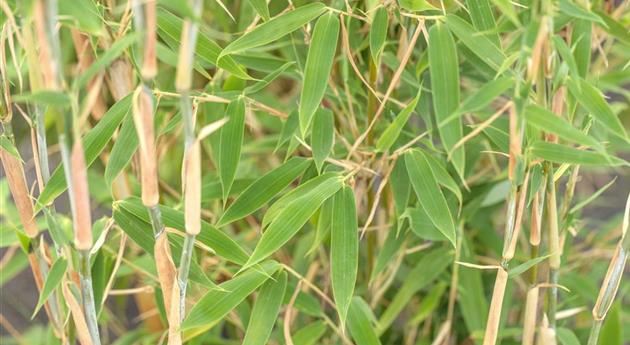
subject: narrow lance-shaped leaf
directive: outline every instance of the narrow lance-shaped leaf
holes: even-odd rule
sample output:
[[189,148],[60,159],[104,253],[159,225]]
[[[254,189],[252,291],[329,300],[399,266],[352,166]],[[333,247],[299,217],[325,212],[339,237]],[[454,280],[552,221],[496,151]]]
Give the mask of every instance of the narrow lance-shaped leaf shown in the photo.
[[345,325],[346,318],[349,306],[353,296],[356,280],[358,268],[358,229],[355,200],[353,192],[350,187],[344,187],[335,194],[333,198],[331,229],[331,283],[334,296],[341,325]]
[[261,288],[256,299],[242,345],[263,345],[267,343],[281,306],[285,293],[287,282],[287,272],[280,272],[272,279],[268,279]]
[[[96,160],[111,138],[118,126],[129,112],[131,104],[131,94],[119,101],[110,108],[96,125],[82,138],[85,155],[86,167],[88,167]],[[55,198],[65,191],[67,187],[65,178],[63,165],[60,165],[54,172],[39,197],[36,207],[37,209],[52,202]]]
[[624,165],[626,166],[630,166],[628,162],[619,158],[605,154],[591,151],[577,149],[569,146],[539,141],[533,144],[530,149],[533,156],[557,163],[561,163],[585,165],[618,166]]
[[[440,123],[454,112],[459,105],[460,98],[458,61],[455,44],[451,35],[447,28],[443,24],[437,23],[429,29],[429,63],[431,78],[431,87],[433,98],[433,105],[437,122]],[[439,135],[444,146],[447,151],[451,151],[451,148],[462,138],[462,130],[461,121],[457,119],[444,126],[438,128]],[[452,163],[460,176],[464,176],[465,154],[463,146],[452,152]]]
[[227,197],[232,186],[235,176],[240,157],[243,140],[245,123],[245,104],[243,98],[239,97],[228,105],[226,112],[229,119],[221,130],[220,138],[219,159],[219,169],[224,201]]
[[309,49],[304,72],[304,79],[300,98],[299,109],[300,127],[303,138],[304,137],[312,119],[313,115],[318,108],[323,97],[327,87],[327,83],[333,63],[339,34],[339,19],[335,13],[329,12],[318,20],[313,31],[312,40]]
[[407,276],[416,278],[406,280],[398,290],[394,298],[387,308],[380,317],[376,328],[377,334],[382,334],[392,323],[398,315],[405,307],[416,292],[429,284],[434,280],[452,263],[451,254],[448,250],[441,249],[437,249],[428,253],[421,259]]
[[321,170],[325,159],[329,156],[334,140],[334,117],[331,110],[324,108],[319,108],[314,115],[314,120],[311,137],[312,153],[318,172]]
[[411,182],[420,204],[436,227],[447,237],[453,246],[455,246],[455,238],[456,230],[450,210],[431,167],[424,153],[414,150],[405,154],[405,162]]
[[303,196],[311,192],[316,189],[321,188],[319,187],[333,177],[338,176],[336,173],[328,172],[309,180],[303,183],[298,187],[290,191],[279,199],[268,208],[263,218],[262,227],[264,228],[276,219],[279,214],[283,210],[289,205],[295,202]]
[[378,61],[384,47],[386,41],[388,26],[388,16],[387,9],[383,6],[379,7],[374,15],[370,28],[369,36],[369,40],[370,50],[371,56],[374,61]]
[[115,42],[85,70],[85,72],[79,76],[76,80],[75,78],[76,88],[81,88],[86,85],[93,77],[108,66],[126,50],[130,46],[138,40],[139,36],[137,33],[131,33],[121,38]]
[[317,210],[324,201],[336,193],[342,186],[343,182],[341,176],[331,176],[320,184],[318,188],[305,193],[298,191],[301,188],[296,188],[296,195],[302,195],[282,209],[263,234],[254,251],[245,265],[243,269],[253,266],[275,252],[293,237],[304,225]]
[[285,188],[302,173],[311,164],[310,160],[299,157],[294,157],[279,167],[269,172],[252,183],[230,206],[223,215],[217,224],[219,226],[227,224],[233,221],[244,217],[256,211]]
[[120,131],[112,148],[105,170],[105,179],[108,185],[112,184],[114,180],[120,173],[131,161],[139,143],[138,138],[133,121],[133,117],[129,116],[122,123]]
[[496,30],[498,30],[491,5],[489,0],[466,0],[467,7],[470,12],[470,17],[476,30],[482,32],[488,32],[485,36],[489,38],[493,44],[499,47],[501,46],[499,36]]
[[47,276],[43,287],[41,290],[37,304],[33,312],[32,317],[34,317],[41,308],[46,302],[54,290],[58,287],[62,280],[67,268],[67,261],[63,258],[60,257],[55,260],[50,269]]
[[468,48],[486,64],[496,71],[498,71],[503,64],[506,58],[500,47],[495,44],[486,36],[478,33],[470,24],[456,15],[452,14],[446,15],[446,25],[461,41]]
[[266,0],[248,0],[251,5],[260,16],[266,21],[270,20],[270,15],[268,7],[267,2]]
[[224,48],[219,57],[219,60],[228,55],[237,53],[273,42],[294,31],[322,14],[326,9],[325,5],[319,2],[314,2],[278,16],[256,27],[252,30],[232,42]]
[[565,140],[580,144],[585,144],[591,147],[603,150],[602,145],[594,138],[573,127],[570,123],[556,114],[544,108],[532,104],[525,109],[525,118],[529,124],[541,130],[552,133]]
[[619,119],[614,113],[612,109],[605,99],[600,90],[593,86],[589,83],[582,79],[577,81],[572,79],[571,78],[567,84],[571,93],[581,105],[585,107],[596,120],[612,132],[622,138],[628,140],[627,134],[623,125]]
[[220,289],[212,290],[197,301],[182,325],[183,330],[199,327],[209,328],[223,319],[226,315],[273,275],[279,269],[279,263],[272,261],[268,261],[255,268],[253,268],[219,285]]
[[421,85],[415,98],[402,110],[399,113],[394,120],[386,129],[378,140],[376,144],[376,148],[380,151],[384,151],[388,150],[394,144],[398,138],[408,120],[415,109],[421,95],[422,85]]
[[382,345],[374,330],[372,313],[367,304],[359,297],[354,297],[351,302],[348,314],[348,327],[351,335],[357,345]]

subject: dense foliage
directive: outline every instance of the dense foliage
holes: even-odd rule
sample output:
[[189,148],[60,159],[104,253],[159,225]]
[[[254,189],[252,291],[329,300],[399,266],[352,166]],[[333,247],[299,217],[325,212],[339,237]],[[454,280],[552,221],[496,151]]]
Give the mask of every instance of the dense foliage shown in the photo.
[[321,1],[290,0],[1,0],[0,56],[3,178],[0,184],[3,305],[19,304],[27,292],[9,286],[21,278],[37,286],[36,305],[23,305],[17,315],[1,315],[2,344],[357,344],[507,344],[620,345],[630,343],[630,289],[625,266],[630,251],[628,182],[630,145],[630,6],[628,1],[600,0],[343,0]]

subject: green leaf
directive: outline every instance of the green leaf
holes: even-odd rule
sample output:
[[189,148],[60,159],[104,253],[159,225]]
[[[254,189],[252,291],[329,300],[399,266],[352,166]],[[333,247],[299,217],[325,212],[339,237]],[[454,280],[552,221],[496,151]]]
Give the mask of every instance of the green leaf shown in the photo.
[[326,330],[326,325],[324,321],[316,321],[304,327],[293,334],[292,337],[294,344],[308,345],[312,345],[317,343],[319,339],[323,336]]
[[379,61],[380,54],[381,54],[385,45],[387,34],[389,22],[388,21],[388,13],[386,8],[381,6],[377,9],[375,13],[370,27],[369,38],[369,42],[370,50],[373,61]]
[[530,105],[525,110],[525,118],[527,123],[542,131],[553,133],[565,140],[580,144],[584,144],[597,149],[603,151],[602,144],[592,137],[573,127],[568,121],[554,113],[544,108],[534,105]]
[[104,19],[99,12],[95,3],[91,0],[86,0],[84,1],[62,1],[58,2],[59,20],[64,22],[68,22],[82,31],[99,36],[103,34],[102,26],[101,24]]
[[266,344],[278,315],[285,293],[287,282],[287,272],[280,272],[272,279],[268,279],[266,283],[262,286],[257,296],[256,301],[252,310],[251,315],[242,345],[262,345]]
[[409,177],[420,204],[433,223],[449,240],[454,247],[455,245],[455,237],[456,231],[451,212],[441,191],[439,185],[429,161],[427,159],[425,154],[420,151],[413,150],[405,154],[405,162]]
[[138,138],[132,116],[127,116],[122,123],[121,128],[110,154],[109,158],[105,167],[105,180],[110,187],[114,180],[120,173],[131,161],[138,146]]
[[[206,202],[222,198],[222,190],[221,181],[213,176],[211,176],[212,180],[203,183],[202,188],[202,202]],[[233,183],[229,196],[235,195],[242,192],[252,184],[254,180],[249,178],[239,179],[237,178]]]
[[70,105],[70,100],[69,96],[65,93],[60,92],[56,91],[44,90],[41,90],[30,93],[23,93],[12,97],[14,102],[19,103],[31,103],[51,106],[60,107],[64,107]]
[[[458,60],[454,41],[448,29],[440,23],[436,23],[429,31],[429,63],[431,79],[431,86],[433,98],[433,105],[437,122],[440,123],[449,116],[458,108],[460,100],[459,77],[459,71]],[[441,127],[437,127],[442,143],[446,150],[450,152],[452,147],[462,138],[462,128],[461,121],[457,119]],[[465,159],[465,152],[463,146],[452,152],[452,162],[459,175],[463,177],[464,173]]]
[[4,135],[0,135],[0,147],[12,156],[20,161],[22,161],[22,159],[17,149],[8,137]]
[[594,10],[595,14],[601,18],[606,24],[604,27],[605,31],[610,34],[626,45],[630,47],[630,32],[625,26],[615,19],[610,16],[606,13],[600,10]]
[[[220,230],[212,226],[203,220],[201,223],[201,232],[196,236],[196,240],[202,243],[216,252],[220,256],[228,260],[241,265],[247,261],[248,256],[244,249],[229,236]],[[114,218],[118,224],[117,216],[132,216],[150,225],[150,220],[148,212],[146,208],[142,203],[140,199],[133,197],[123,201],[119,201],[114,204]],[[160,205],[160,209],[164,225],[185,232],[184,217],[183,212],[166,206]],[[154,239],[152,233],[149,231],[145,233],[140,233],[135,240],[139,245],[149,253],[153,253]],[[137,231],[137,229],[124,229],[125,232],[132,231]]]
[[626,166],[630,165],[628,162],[619,158],[605,154],[584,150],[582,150],[563,145],[539,141],[533,144],[530,148],[532,154],[537,157],[556,163],[563,163],[585,165],[618,166],[624,165]]
[[139,33],[130,33],[117,40],[109,47],[75,80],[74,85],[75,88],[80,89],[87,85],[88,82],[95,76],[107,67],[119,57],[129,47],[139,39]]
[[571,17],[585,20],[600,24],[604,27],[606,27],[606,23],[596,14],[578,5],[572,1],[568,0],[559,0],[558,7],[561,12]]
[[328,172],[304,182],[298,187],[290,191],[271,205],[263,217],[262,227],[264,228],[277,218],[280,212],[291,204],[294,203],[303,196],[319,188],[330,179],[334,177],[338,177],[339,175],[335,173]]
[[275,252],[293,237],[305,224],[321,205],[324,201],[336,193],[343,185],[342,178],[338,176],[330,176],[316,188],[303,193],[300,187],[295,189],[297,195],[300,195],[294,201],[283,207],[276,217],[263,234],[254,251],[245,265],[243,269],[253,266]]
[[562,345],[579,345],[581,344],[579,340],[572,330],[565,328],[559,327],[561,328],[556,329],[556,333],[559,340]]
[[220,140],[218,157],[219,173],[222,187],[224,203],[225,202],[233,183],[240,158],[245,126],[245,105],[243,97],[239,97],[228,105],[226,112],[229,121],[220,129]]
[[426,0],[399,0],[399,5],[400,3],[401,8],[412,11],[421,11],[434,10],[438,10],[438,8],[437,8],[431,4]]
[[485,84],[475,92],[465,99],[457,111],[458,117],[462,114],[474,112],[482,110],[492,103],[497,98],[508,90],[514,83],[514,79],[507,77],[503,77],[491,81]]
[[299,108],[300,127],[303,138],[304,137],[312,119],[312,116],[319,107],[327,87],[327,83],[332,67],[338,39],[340,22],[335,13],[330,12],[319,19],[316,24],[313,33],[304,70],[304,78],[300,97]]
[[405,218],[409,218],[409,224],[412,232],[420,238],[431,241],[444,241],[449,240],[433,223],[426,212],[421,206],[417,208],[407,208],[405,212],[401,216],[401,221]]
[[379,320],[376,328],[377,334],[381,334],[387,329],[406,306],[415,293],[431,283],[452,263],[452,255],[449,250],[439,249],[435,249],[423,256],[413,269],[406,276],[414,279],[406,279],[398,290],[394,298],[382,315]]
[[619,301],[616,301],[611,308],[607,314],[603,325],[600,332],[599,340],[598,344],[603,345],[624,345],[623,332],[623,328],[621,304]]
[[587,109],[592,116],[600,123],[612,132],[627,141],[628,137],[624,127],[620,120],[614,113],[612,109],[605,99],[601,91],[589,83],[582,79],[577,81],[570,79],[567,85],[571,93],[582,106]]
[[[202,60],[212,65],[217,66],[225,70],[242,79],[252,79],[243,68],[235,62],[233,58],[228,56],[224,57],[219,61],[219,55],[221,54],[222,48],[207,35],[203,30],[199,30],[197,38],[197,42],[195,48],[195,55]],[[174,14],[159,7],[157,22],[158,32],[159,36],[167,42],[173,47],[177,48],[181,38],[181,33],[183,24],[183,20]]]
[[[85,155],[86,166],[88,167],[96,160],[112,137],[120,123],[129,112],[131,105],[131,94],[120,100],[115,104],[106,112],[98,123],[82,138]],[[50,203],[58,196],[65,191],[67,187],[65,178],[63,165],[59,165],[45,186],[37,201],[36,210],[42,209],[41,207]]]
[[402,110],[399,113],[394,120],[386,129],[378,140],[376,144],[377,150],[382,151],[387,151],[395,142],[398,138],[408,120],[415,109],[418,102],[420,98],[422,87],[421,85],[415,98]]
[[270,20],[270,15],[268,7],[267,2],[266,0],[249,0],[250,5],[253,7],[260,17],[261,17],[266,21]]
[[52,265],[49,271],[45,281],[44,285],[41,290],[37,304],[32,314],[31,319],[36,315],[41,308],[46,302],[55,289],[59,286],[65,273],[67,269],[67,262],[64,258],[58,257]]
[[219,60],[223,59],[227,55],[239,53],[249,49],[255,48],[275,41],[296,30],[319,16],[326,10],[326,5],[316,2],[298,8],[294,10],[278,16],[258,26],[232,42],[226,47],[223,50],[219,56]]
[[574,214],[581,209],[587,205],[598,197],[610,187],[616,181],[616,177],[609,182],[607,184],[600,188],[596,191],[583,200],[574,205],[569,212],[569,213]]
[[461,40],[464,45],[495,71],[499,70],[505,61],[506,57],[502,50],[488,38],[484,35],[480,34],[468,23],[456,15],[452,14],[448,14],[445,21],[447,27]]
[[328,157],[333,146],[334,136],[334,117],[331,110],[324,108],[320,108],[315,112],[311,138],[311,142],[313,158],[319,173],[321,171],[324,161]]
[[423,321],[434,312],[440,301],[446,289],[447,285],[443,282],[440,282],[432,288],[422,300],[420,304],[417,308],[417,313],[409,320],[408,324],[413,325],[417,325]]
[[550,254],[538,257],[528,260],[525,262],[515,267],[509,269],[508,272],[508,277],[512,278],[517,276],[521,274],[538,264],[552,256],[554,254]]
[[181,326],[183,330],[199,327],[209,328],[215,325],[220,321],[233,309],[237,306],[248,296],[269,279],[281,266],[275,261],[267,261],[219,285],[220,290],[212,290],[198,300]]
[[498,30],[491,5],[489,0],[466,0],[467,9],[470,11],[470,17],[477,32],[488,32],[484,35],[489,38],[494,45],[501,47],[500,39],[497,30]]
[[289,61],[278,68],[266,76],[261,80],[250,86],[246,87],[243,91],[245,95],[257,93],[263,89],[267,86],[285,71],[296,63],[292,61]]
[[373,319],[374,318],[370,309],[366,302],[359,297],[354,297],[350,305],[348,313],[348,328],[352,337],[357,345],[382,345],[374,330]]
[[339,315],[341,326],[345,325],[348,309],[353,296],[356,280],[358,268],[358,246],[359,248],[357,218],[355,201],[353,190],[349,187],[344,187],[335,194],[333,198],[331,229],[331,282],[333,293]]
[[463,196],[460,189],[455,181],[448,172],[444,164],[439,160],[432,155],[425,152],[424,156],[427,160],[430,166],[437,181],[442,187],[446,188],[454,194],[457,198],[460,205],[461,206],[463,202]]
[[307,167],[311,164],[309,160],[299,157],[294,157],[279,167],[269,172],[252,183],[242,193],[229,207],[218,222],[216,226],[221,226],[242,218],[256,211],[280,192],[305,171]]

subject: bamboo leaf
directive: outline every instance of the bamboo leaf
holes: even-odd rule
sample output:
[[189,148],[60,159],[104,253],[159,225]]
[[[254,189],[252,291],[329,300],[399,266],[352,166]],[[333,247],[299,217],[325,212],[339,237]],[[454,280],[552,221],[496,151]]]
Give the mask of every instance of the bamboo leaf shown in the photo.
[[354,292],[358,268],[358,230],[355,199],[352,189],[348,187],[344,187],[335,194],[333,198],[331,229],[331,282],[333,293],[337,307],[341,325],[345,325],[347,314]]
[[382,345],[374,330],[373,323],[372,321],[374,318],[368,304],[359,297],[354,297],[350,305],[348,313],[348,327],[351,335],[357,345]]
[[374,61],[378,61],[385,45],[389,23],[388,22],[388,13],[386,7],[379,7],[376,11],[372,20],[372,23],[370,27],[369,38],[369,43],[371,56]]
[[535,156],[552,162],[559,163],[586,165],[617,166],[630,165],[627,161],[609,155],[586,150],[582,150],[563,145],[539,141],[535,143],[530,147],[531,153]]
[[269,207],[263,218],[262,227],[264,228],[277,218],[278,214],[284,209],[291,204],[294,203],[303,196],[319,188],[330,179],[339,176],[335,173],[327,172],[302,183],[301,185],[284,195]]
[[521,274],[538,264],[552,256],[554,254],[550,254],[538,257],[528,260],[525,262],[517,266],[510,269],[509,269],[508,273],[508,277],[512,278]]
[[243,269],[253,266],[263,260],[276,251],[292,238],[304,225],[317,210],[325,200],[332,196],[341,188],[343,183],[341,177],[337,176],[330,176],[316,188],[303,193],[300,187],[296,189],[296,194],[301,195],[292,202],[281,209],[277,216],[263,234],[247,263],[244,265]]
[[290,184],[294,180],[305,171],[307,167],[311,164],[309,160],[298,157],[294,157],[279,167],[271,171],[250,184],[236,200],[229,207],[218,222],[216,226],[222,226],[244,217],[256,211]]
[[66,22],[70,23],[70,25],[75,26],[85,32],[99,36],[103,34],[102,25],[102,17],[95,3],[91,0],[87,0],[85,1],[60,1],[58,7],[60,20]]
[[245,104],[243,98],[241,97],[231,102],[227,107],[226,114],[229,119],[227,123],[221,128],[218,158],[219,169],[224,201],[228,196],[233,183],[240,158],[245,126]]
[[311,137],[312,154],[318,171],[321,171],[324,161],[328,157],[333,146],[334,136],[334,117],[331,110],[324,108],[319,108],[314,115],[314,120]]
[[426,0],[399,0],[399,5],[400,3],[401,8],[412,11],[419,11],[436,10],[438,9]]
[[18,95],[13,96],[13,101],[20,103],[30,103],[60,107],[64,107],[70,105],[70,99],[68,95],[61,92],[45,90],[41,90],[30,93],[25,93]]
[[128,116],[123,120],[119,134],[113,147],[106,165],[104,174],[107,184],[111,186],[114,180],[120,173],[130,162],[138,146],[138,139],[132,116]]
[[559,116],[544,108],[532,104],[525,109],[525,116],[527,123],[535,127],[540,130],[553,133],[564,140],[571,141],[575,143],[584,144],[602,151],[603,149],[602,145],[597,140],[575,128],[568,122]]
[[314,29],[311,43],[309,49],[304,72],[304,79],[301,92],[299,106],[300,129],[303,137],[304,137],[309,126],[313,115],[318,108],[326,90],[328,80],[334,60],[334,56],[337,46],[337,42],[339,34],[339,20],[335,14],[331,12],[318,19]]
[[612,132],[622,138],[628,141],[628,137],[624,127],[620,120],[614,113],[610,106],[604,98],[600,90],[590,84],[582,79],[577,80],[570,79],[567,85],[571,93],[582,106],[584,106],[596,120]]
[[245,345],[262,345],[266,344],[268,340],[277,317],[284,297],[287,283],[287,272],[280,272],[271,279],[268,279],[261,288],[256,299],[242,344]]
[[249,0],[250,5],[254,8],[257,13],[266,21],[270,20],[270,15],[268,7],[267,2],[266,0]]
[[59,257],[55,261],[51,266],[45,281],[44,285],[41,290],[38,301],[31,317],[31,319],[36,315],[41,308],[46,302],[54,290],[58,287],[62,280],[66,272],[67,268],[67,262],[64,258]]
[[88,82],[95,76],[107,67],[113,62],[129,47],[139,39],[139,35],[136,33],[132,33],[124,36],[116,41],[85,70],[74,82],[75,88],[80,89],[87,85]]
[[257,93],[266,87],[284,72],[290,67],[292,67],[295,63],[291,61],[284,64],[266,76],[261,80],[250,86],[246,87],[243,91],[245,95]]
[[490,39],[492,43],[498,47],[501,46],[498,33],[496,32],[497,28],[496,22],[493,14],[493,10],[490,4],[489,0],[467,0],[466,2],[468,10],[469,10],[471,19],[475,28],[479,32],[487,32],[486,36]]
[[[129,112],[131,105],[131,95],[126,96],[115,104],[105,113],[103,117],[83,138],[83,144],[85,155],[86,166],[89,167],[98,157],[115,132],[117,128],[124,118]],[[47,205],[52,202],[55,198],[65,191],[67,188],[63,165],[59,165],[57,169],[52,174],[50,179],[41,193],[37,201],[36,209],[39,210],[42,206]]]
[[[236,76],[242,79],[252,79],[243,68],[235,62],[233,58],[228,56],[224,57],[219,60],[219,55],[221,54],[222,48],[207,35],[203,29],[198,33],[197,42],[195,48],[195,53],[197,57],[209,64],[222,68]],[[171,47],[177,48],[181,35],[183,20],[174,14],[161,8],[158,11],[157,25],[159,36],[171,45]]]
[[405,125],[414,111],[420,98],[422,87],[421,85],[416,96],[403,110],[401,110],[394,120],[386,129],[378,140],[376,144],[377,150],[382,151],[387,151],[393,145],[400,135]]
[[273,261],[268,261],[219,285],[221,289],[208,292],[202,298],[198,300],[181,326],[183,330],[188,330],[197,327],[209,328],[215,325],[225,317],[230,311],[236,307],[248,296],[269,279],[280,267],[278,263]]
[[442,249],[435,249],[421,258],[411,272],[406,276],[415,277],[415,279],[411,279],[405,280],[403,284],[398,290],[394,298],[382,315],[379,320],[376,328],[377,334],[381,334],[386,330],[405,307],[416,292],[433,282],[452,262],[450,252]]
[[580,345],[580,342],[576,335],[574,334],[572,330],[565,328],[560,327],[556,331],[559,340],[562,345]]
[[425,154],[417,150],[413,150],[405,154],[405,162],[412,185],[420,204],[431,220],[434,225],[447,237],[453,246],[455,246],[455,237],[456,231],[451,212],[441,191],[434,173]]
[[[212,226],[203,220],[201,223],[201,232],[195,237],[198,241],[215,251],[216,254],[228,260],[241,265],[247,261],[248,256],[244,249],[229,236],[220,230]],[[140,199],[134,197],[116,203],[114,209],[114,218],[118,223],[117,215],[126,216],[132,216],[137,218],[146,224],[150,224],[149,214]],[[185,232],[184,217],[183,212],[166,206],[160,205],[160,209],[165,226],[173,228]],[[145,233],[141,233],[142,239],[139,243],[147,252],[152,253],[154,244],[154,239],[150,231]],[[135,229],[124,229],[127,231],[131,231]]]
[[[433,106],[437,122],[440,123],[453,113],[458,108],[460,100],[459,77],[459,71],[457,55],[453,39],[447,27],[437,22],[429,31],[429,63],[431,78],[431,86],[433,97]],[[450,152],[453,147],[462,138],[462,130],[461,121],[457,119],[443,126],[437,128],[442,142],[446,150]],[[452,163],[460,176],[464,176],[465,156],[464,146],[463,146],[452,152]]]
[[461,40],[464,45],[495,71],[498,71],[503,64],[506,57],[502,50],[488,38],[484,35],[479,34],[470,24],[456,15],[452,14],[448,14],[445,21],[447,27]]
[[235,40],[225,47],[219,56],[218,61],[229,55],[238,53],[273,42],[296,30],[307,23],[321,15],[326,9],[325,5],[318,2],[314,2],[278,16],[256,27],[252,30]]
[[559,0],[558,7],[561,12],[571,17],[590,21],[601,25],[606,28],[606,23],[596,14],[580,6],[572,1],[566,0]]
[[322,321],[316,321],[304,327],[296,332],[292,337],[294,344],[308,345],[312,345],[318,343],[318,341],[324,334],[326,330],[326,324]]
[[0,135],[0,147],[8,153],[22,163],[22,159],[19,153],[19,152],[15,146],[8,137],[4,135]]

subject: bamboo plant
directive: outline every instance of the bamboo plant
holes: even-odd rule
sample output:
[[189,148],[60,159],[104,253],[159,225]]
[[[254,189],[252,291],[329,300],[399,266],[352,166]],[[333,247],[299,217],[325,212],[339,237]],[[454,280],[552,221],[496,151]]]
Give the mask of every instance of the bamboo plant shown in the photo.
[[[147,0],[0,0],[0,156],[2,296],[2,344],[340,344],[349,345],[428,344],[621,345],[630,342],[623,325],[630,323],[630,286],[627,280],[630,150],[630,6],[628,2],[592,0],[455,1],[367,0],[193,0],[178,2]],[[15,289],[23,281],[34,289]]]

